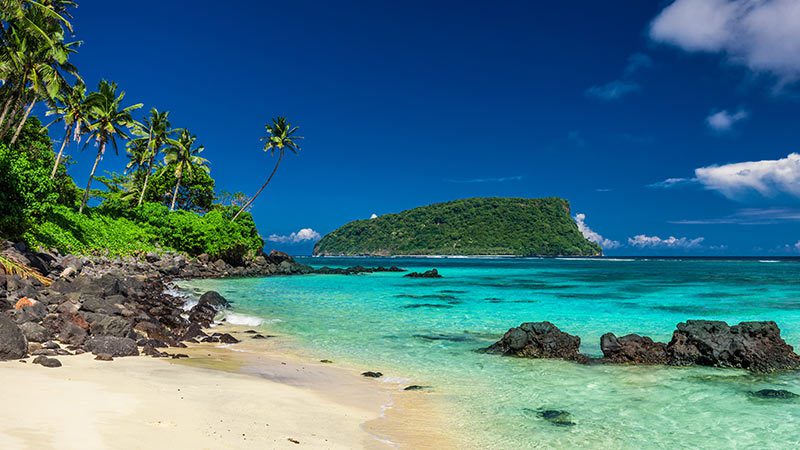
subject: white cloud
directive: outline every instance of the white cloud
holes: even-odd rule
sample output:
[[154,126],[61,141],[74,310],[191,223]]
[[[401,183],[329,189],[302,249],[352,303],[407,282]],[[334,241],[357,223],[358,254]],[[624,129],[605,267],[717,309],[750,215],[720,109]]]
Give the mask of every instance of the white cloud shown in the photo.
[[782,84],[793,82],[800,78],[800,4],[797,0],[676,0],[660,12],[650,25],[649,35],[652,40],[676,46],[688,52],[722,53],[732,63],[746,66],[753,71],[772,74]]
[[668,178],[662,181],[650,184],[648,187],[653,188],[670,188],[690,183],[694,181],[693,179],[683,178]]
[[800,198],[800,154],[791,153],[786,158],[735,163],[715,166],[702,167],[695,170],[696,180],[708,189],[719,191],[723,195],[731,199],[737,200],[754,192],[766,197],[773,197],[779,194],[787,194]]
[[370,219],[374,219],[378,218],[378,215],[374,213],[370,216]]
[[309,241],[318,241],[322,236],[316,231],[310,228],[304,228],[288,235],[279,235],[273,234],[268,237],[268,240],[272,242],[285,243],[299,243]]
[[794,244],[794,249],[799,252],[800,252],[800,241],[799,241]]
[[704,240],[704,238],[700,237],[692,239],[684,237],[678,238],[673,236],[663,239],[657,236],[648,236],[641,234],[627,239],[631,246],[642,248],[682,248],[687,249],[699,247]]
[[575,216],[576,223],[580,231],[587,240],[597,243],[604,249],[612,249],[619,248],[622,244],[618,241],[607,239],[598,233],[592,230],[585,222],[585,214],[580,213]]
[[615,100],[640,90],[640,86],[635,82],[619,80],[615,80],[602,85],[589,87],[586,92],[586,95],[604,100]]
[[736,123],[746,119],[750,116],[747,111],[741,109],[732,113],[726,110],[722,110],[711,114],[706,118],[707,125],[712,129],[719,132],[723,132],[731,130]]

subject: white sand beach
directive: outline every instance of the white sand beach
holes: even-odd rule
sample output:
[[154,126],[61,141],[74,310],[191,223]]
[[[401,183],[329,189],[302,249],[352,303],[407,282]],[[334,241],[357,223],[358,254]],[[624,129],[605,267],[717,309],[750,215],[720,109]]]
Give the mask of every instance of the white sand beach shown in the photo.
[[[357,371],[270,351],[275,342],[244,340],[230,348],[201,343],[187,349],[174,349],[190,355],[189,359],[176,360],[141,356],[118,358],[111,362],[98,361],[90,354],[59,357],[64,366],[56,368],[12,361],[0,364],[0,396],[3,406],[0,410],[0,449],[221,449],[310,448],[329,449],[380,448],[442,448],[447,445],[435,419],[424,405],[427,401],[422,393],[400,391],[397,386],[361,377]],[[399,405],[408,405],[408,411],[402,411]],[[392,397],[403,396],[399,402]]]

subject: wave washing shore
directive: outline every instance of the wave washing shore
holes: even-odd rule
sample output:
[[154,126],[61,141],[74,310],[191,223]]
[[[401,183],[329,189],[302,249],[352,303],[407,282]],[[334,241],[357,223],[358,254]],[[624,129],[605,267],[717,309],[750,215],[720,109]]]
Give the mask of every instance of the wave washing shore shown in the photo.
[[[290,278],[191,281],[182,285],[190,289],[215,289],[234,300],[233,312],[278,321],[268,326],[273,332],[294,337],[290,343],[303,353],[381,371],[385,377],[403,377],[430,388],[421,391],[435,400],[462,448],[671,448],[690,442],[694,448],[791,448],[800,441],[800,401],[790,398],[763,398],[753,393],[767,389],[800,393],[797,371],[755,374],[740,370],[700,367],[582,365],[566,361],[511,358],[474,352],[497,341],[507,329],[526,321],[550,320],[568,333],[581,337],[580,353],[600,357],[600,337],[605,333],[650,335],[656,341],[669,342],[676,324],[691,319],[724,320],[732,324],[748,320],[776,320],[788,344],[800,344],[800,308],[795,278],[799,265],[795,260],[766,265],[754,260],[642,260],[626,261],[442,259],[435,263],[444,279],[410,279],[394,272],[342,277],[318,275]],[[430,259],[321,259],[300,260],[317,265],[397,265],[416,272],[432,268]],[[563,412],[568,420],[550,417],[548,411]]]

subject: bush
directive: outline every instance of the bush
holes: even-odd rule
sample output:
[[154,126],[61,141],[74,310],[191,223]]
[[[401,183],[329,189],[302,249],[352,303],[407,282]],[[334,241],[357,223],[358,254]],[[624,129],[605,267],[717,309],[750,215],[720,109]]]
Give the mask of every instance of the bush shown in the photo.
[[47,218],[31,227],[24,236],[27,243],[35,248],[57,249],[61,252],[83,254],[99,253],[116,256],[156,250],[159,239],[155,229],[122,217],[115,218],[90,210],[84,216],[69,208],[59,205],[52,208]]

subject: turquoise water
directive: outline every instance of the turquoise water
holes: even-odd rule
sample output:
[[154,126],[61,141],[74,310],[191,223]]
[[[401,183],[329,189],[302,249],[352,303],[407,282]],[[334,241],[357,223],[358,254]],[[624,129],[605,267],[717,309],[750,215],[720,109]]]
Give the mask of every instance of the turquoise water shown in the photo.
[[[254,279],[192,281],[185,286],[199,291],[213,289],[234,301],[234,312],[271,320],[268,329],[294,337],[301,346],[322,357],[344,361],[394,377],[409,378],[414,384],[431,385],[442,400],[453,429],[464,437],[466,448],[800,448],[800,400],[755,400],[747,392],[767,388],[787,389],[800,394],[800,373],[760,376],[729,369],[606,366],[583,366],[563,361],[514,359],[474,352],[498,339],[509,328],[525,321],[551,321],[565,331],[582,337],[582,352],[600,356],[599,339],[604,332],[644,334],[667,342],[677,323],[689,319],[718,319],[734,323],[745,320],[776,320],[789,344],[800,345],[800,262],[689,260],[426,259],[327,259],[304,260],[313,266],[395,265],[414,270],[438,267],[444,279],[407,279],[396,273],[349,276],[319,275]],[[538,408],[569,411],[575,426],[557,427],[535,415]]]

